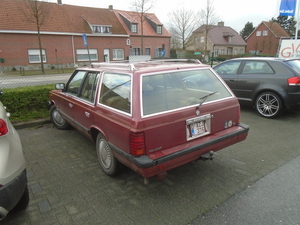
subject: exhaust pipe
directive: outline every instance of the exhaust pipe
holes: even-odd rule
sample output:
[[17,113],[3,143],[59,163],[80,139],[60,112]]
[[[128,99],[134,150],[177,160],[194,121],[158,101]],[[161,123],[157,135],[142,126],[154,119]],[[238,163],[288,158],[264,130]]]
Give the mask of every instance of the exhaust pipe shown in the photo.
[[4,208],[0,206],[0,221],[4,219],[8,213],[8,211]]

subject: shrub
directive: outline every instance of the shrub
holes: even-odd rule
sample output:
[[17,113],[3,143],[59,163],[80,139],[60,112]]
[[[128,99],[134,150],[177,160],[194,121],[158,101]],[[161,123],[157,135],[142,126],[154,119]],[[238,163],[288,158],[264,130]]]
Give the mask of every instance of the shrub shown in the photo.
[[8,112],[12,113],[11,114],[10,120],[13,122],[28,121],[41,118],[47,118],[49,115],[48,105],[49,95],[49,91],[54,89],[54,85],[44,85],[42,86],[26,87],[22,87],[10,89],[4,89],[3,94],[0,98],[2,103],[6,106]]

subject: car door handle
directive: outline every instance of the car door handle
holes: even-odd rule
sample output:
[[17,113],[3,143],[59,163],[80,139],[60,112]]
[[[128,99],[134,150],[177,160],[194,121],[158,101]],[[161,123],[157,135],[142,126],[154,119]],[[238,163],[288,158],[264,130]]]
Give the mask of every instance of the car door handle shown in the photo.
[[90,115],[90,113],[89,112],[85,112],[86,117],[89,117]]
[[228,80],[231,82],[235,82],[235,80],[231,79]]
[[72,108],[73,106],[73,104],[69,103],[69,107]]

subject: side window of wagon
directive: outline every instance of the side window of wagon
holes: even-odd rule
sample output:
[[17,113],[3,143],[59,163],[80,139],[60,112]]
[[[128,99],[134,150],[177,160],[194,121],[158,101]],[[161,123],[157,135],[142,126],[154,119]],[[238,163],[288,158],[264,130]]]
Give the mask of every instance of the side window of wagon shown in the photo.
[[122,111],[129,113],[131,112],[131,106],[130,108],[131,100],[131,77],[130,75],[122,74],[108,73],[103,74],[103,79],[102,81],[99,102],[103,104]]
[[97,82],[99,78],[99,73],[93,72],[88,72],[83,82],[83,85],[81,89],[79,97],[80,97],[91,102],[93,102],[95,98],[95,94],[96,90]]
[[77,95],[80,88],[80,86],[84,77],[84,76],[86,73],[86,71],[77,71],[76,73],[68,83],[66,90],[66,92],[76,95]]

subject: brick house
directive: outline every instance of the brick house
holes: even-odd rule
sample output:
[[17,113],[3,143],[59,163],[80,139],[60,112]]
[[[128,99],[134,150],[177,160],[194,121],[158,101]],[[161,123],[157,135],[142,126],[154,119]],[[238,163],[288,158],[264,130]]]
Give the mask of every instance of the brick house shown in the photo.
[[268,22],[264,21],[260,23],[246,39],[247,44],[246,51],[247,53],[256,54],[276,55],[278,49],[279,43],[281,38],[288,38],[289,36],[287,32],[276,22]]
[[[207,48],[207,52],[209,56],[213,51],[215,57],[222,55],[228,55],[232,56],[233,55],[244,54],[246,47],[246,43],[243,39],[235,30],[228,26],[224,26],[224,22],[219,22],[218,25],[214,25],[209,31],[208,33]],[[189,45],[186,49],[188,50],[204,52],[205,46],[205,29],[204,24],[197,29],[193,32],[189,40]]]
[[[47,7],[48,13],[40,31],[41,36],[43,61],[46,69],[60,65],[67,67],[71,67],[89,64],[89,61],[103,61],[126,60],[131,55],[139,55],[141,52],[141,23],[136,19],[140,13],[115,10],[110,5],[108,9],[99,8],[85,7],[62,4],[61,0],[56,3],[42,2]],[[40,67],[41,58],[39,52],[38,38],[36,24],[30,21],[26,15],[31,15],[28,7],[24,7],[24,0],[0,0],[0,59],[0,70],[10,70],[13,68],[35,69]],[[143,37],[144,55],[147,54],[152,58],[159,57],[163,44],[166,49],[170,49],[170,34],[153,13],[146,13],[145,17]],[[128,24],[127,15],[131,16]],[[88,46],[86,46],[84,40],[87,40]],[[86,39],[83,38],[83,34],[86,34]]]

